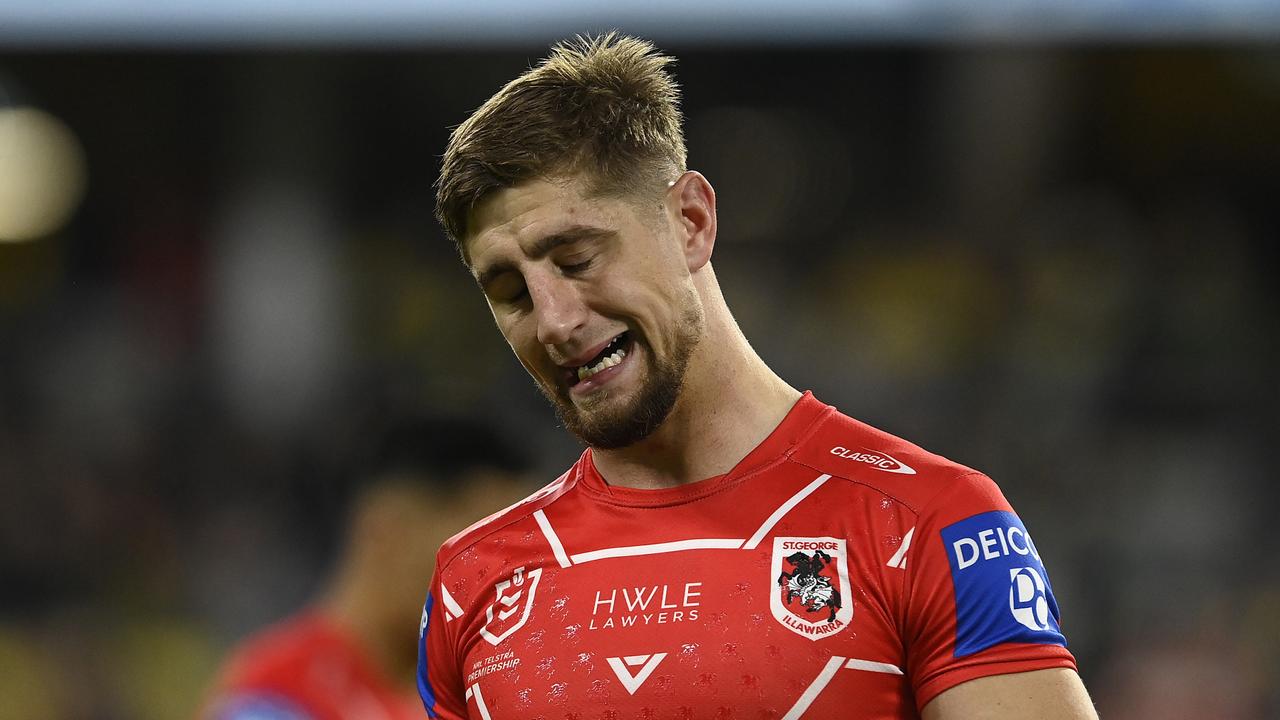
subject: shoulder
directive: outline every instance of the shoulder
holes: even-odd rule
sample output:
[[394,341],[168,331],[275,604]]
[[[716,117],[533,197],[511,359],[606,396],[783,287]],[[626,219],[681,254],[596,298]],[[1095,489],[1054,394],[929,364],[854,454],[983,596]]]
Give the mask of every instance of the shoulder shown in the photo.
[[224,685],[230,688],[268,686],[274,683],[293,684],[300,668],[327,652],[325,648],[333,644],[323,622],[315,613],[305,613],[287,618],[250,636],[237,645],[225,666]]
[[437,556],[437,569],[443,569],[454,559],[470,548],[491,536],[532,517],[539,511],[553,503],[576,485],[586,456],[585,452],[575,464],[555,480],[527,497],[474,523],[470,526],[446,540],[442,545]]
[[340,640],[317,612],[306,612],[289,617],[250,636],[236,646],[225,663],[214,686],[212,694],[200,716],[204,720],[306,720],[313,717],[318,695],[307,679],[312,675],[309,668],[341,662]]
[[791,460],[833,477],[868,487],[900,502],[918,513],[941,493],[962,484],[991,484],[990,480],[976,470],[924,449],[904,439],[859,421],[832,408],[792,453]]

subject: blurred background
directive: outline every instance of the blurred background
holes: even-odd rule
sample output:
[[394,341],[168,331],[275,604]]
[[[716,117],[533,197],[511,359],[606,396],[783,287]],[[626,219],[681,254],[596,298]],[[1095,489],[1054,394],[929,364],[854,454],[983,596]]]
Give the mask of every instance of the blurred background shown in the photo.
[[676,3],[620,6],[614,18],[579,3],[473,8],[452,0],[420,9],[392,0],[341,7],[314,0],[289,11],[247,4],[15,2],[0,7],[0,719],[189,718],[229,644],[305,602],[329,568],[345,471],[367,417],[405,406],[495,418],[537,461],[530,489],[553,479],[578,453],[497,333],[480,295],[432,219],[434,180],[449,128],[566,35],[612,27],[647,36],[679,58],[690,166],[709,176],[721,202],[717,272],[746,335],[781,375],[852,415],[994,476],[1034,534],[1053,577],[1069,641],[1104,718],[1280,718],[1280,491],[1264,457],[1278,439],[1276,240],[1280,231],[1280,6],[1252,1],[1041,3],[804,3],[784,12],[759,1],[693,10]]

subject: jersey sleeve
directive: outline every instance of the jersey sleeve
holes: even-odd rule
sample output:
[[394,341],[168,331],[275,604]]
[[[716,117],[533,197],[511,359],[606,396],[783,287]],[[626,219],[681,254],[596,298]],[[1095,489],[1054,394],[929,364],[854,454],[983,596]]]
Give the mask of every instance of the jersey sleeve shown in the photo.
[[418,690],[428,717],[443,720],[462,720],[467,717],[466,700],[459,658],[454,650],[455,644],[450,635],[449,620],[457,616],[446,607],[453,602],[442,589],[440,572],[437,566],[421,616],[418,646],[419,657],[417,673]]
[[954,686],[979,677],[1061,667],[1076,669],[1060,627],[1060,614],[1045,567],[1028,531],[993,481],[976,471],[953,481],[921,510],[916,529],[919,540],[912,557],[908,558],[904,639],[907,647],[908,669],[920,711],[936,695]]

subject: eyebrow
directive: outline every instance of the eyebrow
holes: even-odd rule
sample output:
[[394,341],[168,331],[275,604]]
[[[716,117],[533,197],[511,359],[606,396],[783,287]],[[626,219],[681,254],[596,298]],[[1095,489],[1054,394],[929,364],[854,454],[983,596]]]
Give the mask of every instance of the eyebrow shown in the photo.
[[[556,248],[584,240],[599,239],[607,239],[618,235],[616,231],[593,226],[575,225],[558,232],[537,239],[528,251],[528,255],[535,260],[544,257]],[[498,276],[513,269],[513,264],[505,261],[500,261],[474,274],[480,288],[485,288]]]

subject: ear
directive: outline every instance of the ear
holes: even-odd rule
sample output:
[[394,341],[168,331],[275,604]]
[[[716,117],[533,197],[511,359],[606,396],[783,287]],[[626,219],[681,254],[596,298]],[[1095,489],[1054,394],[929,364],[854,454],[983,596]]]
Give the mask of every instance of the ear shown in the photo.
[[668,198],[675,212],[688,268],[691,273],[697,272],[710,261],[716,239],[717,227],[716,202],[714,189],[703,175],[695,171],[686,171],[669,189]]

